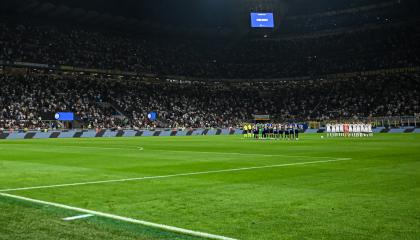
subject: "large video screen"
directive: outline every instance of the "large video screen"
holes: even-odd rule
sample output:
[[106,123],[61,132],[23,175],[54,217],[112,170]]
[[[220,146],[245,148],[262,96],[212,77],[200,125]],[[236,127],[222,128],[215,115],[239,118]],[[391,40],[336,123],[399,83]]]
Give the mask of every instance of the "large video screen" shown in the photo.
[[274,18],[273,13],[251,13],[251,27],[254,28],[274,28]]
[[55,119],[61,121],[72,121],[76,120],[74,118],[74,113],[72,112],[59,112],[55,114]]

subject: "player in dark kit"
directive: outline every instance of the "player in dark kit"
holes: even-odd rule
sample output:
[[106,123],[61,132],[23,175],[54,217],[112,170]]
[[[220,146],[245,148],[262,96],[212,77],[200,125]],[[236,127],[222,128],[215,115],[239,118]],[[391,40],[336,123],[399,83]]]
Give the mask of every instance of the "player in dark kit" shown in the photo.
[[280,124],[279,127],[279,138],[282,139],[284,138],[284,125]]
[[273,124],[268,124],[268,138],[270,138],[270,139],[274,137],[274,131]]
[[253,132],[255,140],[256,139],[258,139],[259,135],[259,130],[257,125],[254,125]]
[[273,134],[275,139],[278,139],[279,138],[278,133],[279,135],[278,125],[276,124],[274,124],[273,129]]
[[289,126],[287,123],[284,128],[284,137],[287,141],[289,138]]
[[295,132],[294,131],[294,127],[295,125],[294,124],[290,124],[289,127],[289,135],[291,140],[294,140],[295,135],[294,137]]

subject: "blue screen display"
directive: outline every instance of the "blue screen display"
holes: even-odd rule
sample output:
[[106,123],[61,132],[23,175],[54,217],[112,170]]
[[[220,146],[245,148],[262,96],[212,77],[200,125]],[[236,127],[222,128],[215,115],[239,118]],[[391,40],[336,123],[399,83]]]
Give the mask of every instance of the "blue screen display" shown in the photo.
[[274,28],[274,18],[273,13],[251,13],[251,27],[256,28]]
[[61,121],[73,121],[74,119],[74,113],[72,112],[59,112],[55,114],[55,119]]
[[155,112],[150,112],[148,115],[148,119],[152,121],[156,121],[157,117],[157,113]]

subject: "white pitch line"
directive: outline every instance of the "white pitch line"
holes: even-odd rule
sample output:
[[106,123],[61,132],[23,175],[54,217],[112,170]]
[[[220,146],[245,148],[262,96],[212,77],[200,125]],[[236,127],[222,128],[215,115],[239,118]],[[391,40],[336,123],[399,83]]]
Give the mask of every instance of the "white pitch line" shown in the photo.
[[138,224],[167,231],[184,234],[187,235],[200,237],[209,239],[220,240],[236,240],[236,239],[228,237],[190,230],[172,226],[150,222],[116,215],[92,210],[75,207],[62,204],[44,201],[25,197],[3,193],[0,193],[0,196],[26,201],[44,205],[52,206],[55,207],[74,211],[94,215],[126,222]]
[[82,214],[84,215],[79,215],[70,217],[64,218],[62,220],[66,221],[70,221],[86,218],[92,217],[95,215],[91,214]]
[[247,167],[228,169],[207,171],[184,173],[155,176],[151,176],[132,178],[120,179],[108,180],[85,182],[73,183],[63,184],[49,185],[41,186],[27,187],[8,189],[4,189],[0,190],[0,192],[7,192],[28,190],[41,189],[54,188],[75,186],[88,185],[110,183],[136,181],[155,179],[160,179],[176,177],[188,176],[208,174],[218,173],[233,172],[251,170],[283,167],[301,165],[306,165],[313,164],[334,162],[345,161],[351,160],[351,158],[336,158],[338,159],[324,160],[307,162],[291,163],[271,165],[260,166],[252,167]]

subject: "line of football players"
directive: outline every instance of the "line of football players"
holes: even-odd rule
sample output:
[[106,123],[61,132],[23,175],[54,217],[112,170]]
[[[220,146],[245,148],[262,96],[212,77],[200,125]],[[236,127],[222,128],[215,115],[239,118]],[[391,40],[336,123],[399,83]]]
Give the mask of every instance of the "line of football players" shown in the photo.
[[299,140],[299,133],[301,129],[298,124],[268,124],[246,124],[243,129],[244,129],[244,138],[265,139],[274,139],[278,140],[282,139],[289,140]]
[[369,137],[373,136],[372,126],[371,124],[359,123],[352,123],[350,124],[346,123],[336,123],[332,124],[326,124],[326,127],[327,137]]

